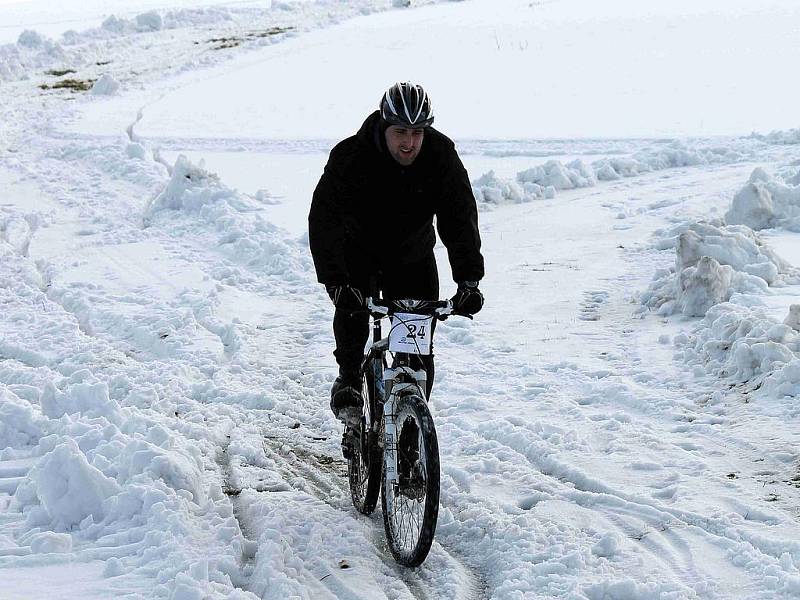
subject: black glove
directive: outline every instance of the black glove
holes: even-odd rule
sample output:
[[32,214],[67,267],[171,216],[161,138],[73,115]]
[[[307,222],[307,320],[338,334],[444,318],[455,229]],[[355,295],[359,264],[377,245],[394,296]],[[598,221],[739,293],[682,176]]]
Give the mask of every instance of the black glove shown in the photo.
[[352,313],[356,311],[365,309],[365,302],[364,297],[361,291],[349,285],[331,285],[326,287],[327,292],[332,301],[337,309]]
[[484,297],[478,287],[478,281],[466,281],[458,284],[457,292],[452,298],[453,309],[456,314],[473,315],[480,311],[484,302]]

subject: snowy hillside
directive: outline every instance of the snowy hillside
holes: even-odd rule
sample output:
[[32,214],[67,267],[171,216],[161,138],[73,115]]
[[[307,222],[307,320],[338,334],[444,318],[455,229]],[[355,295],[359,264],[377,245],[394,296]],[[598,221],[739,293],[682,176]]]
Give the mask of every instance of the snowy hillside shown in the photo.
[[[794,0],[645,3],[628,0],[489,0],[393,2],[389,0],[233,2],[66,2],[58,12],[41,0],[0,0],[0,89],[0,598],[345,599],[779,599],[800,597],[800,143],[794,107],[798,96],[796,26],[800,11]],[[440,517],[432,553],[419,569],[401,569],[386,548],[380,514],[364,518],[351,505],[340,447],[341,427],[327,407],[334,374],[331,303],[315,279],[305,230],[310,197],[334,142],[355,131],[387,85],[402,77],[421,81],[432,93],[438,127],[456,139],[478,202],[487,267],[485,308],[474,321],[448,320],[437,328],[437,377],[431,403],[443,468]],[[445,249],[437,246],[444,295],[453,293]]]

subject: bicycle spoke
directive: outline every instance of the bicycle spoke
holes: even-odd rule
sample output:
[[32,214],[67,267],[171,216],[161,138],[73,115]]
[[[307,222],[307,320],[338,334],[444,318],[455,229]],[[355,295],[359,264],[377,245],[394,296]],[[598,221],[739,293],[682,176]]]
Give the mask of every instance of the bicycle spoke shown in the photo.
[[438,506],[438,455],[435,434],[426,405],[421,397],[415,395],[401,399],[396,411],[396,441],[397,480],[393,482],[384,481],[384,522],[392,553],[397,561],[407,566],[417,566],[423,561],[429,551],[435,529]]
[[[392,485],[391,496],[391,520],[398,544],[404,552],[409,553],[413,552],[420,539],[424,518],[424,512],[427,495],[425,484],[427,477],[424,466],[426,456],[422,436],[418,434],[417,443],[417,454],[419,458],[417,464],[411,465],[409,475],[412,481],[406,482],[407,488],[404,493],[400,493],[400,484]],[[416,481],[418,468],[422,470],[421,483]],[[414,420],[414,425],[419,432],[419,425]],[[421,496],[418,487],[422,485]],[[412,493],[414,497],[407,495]]]

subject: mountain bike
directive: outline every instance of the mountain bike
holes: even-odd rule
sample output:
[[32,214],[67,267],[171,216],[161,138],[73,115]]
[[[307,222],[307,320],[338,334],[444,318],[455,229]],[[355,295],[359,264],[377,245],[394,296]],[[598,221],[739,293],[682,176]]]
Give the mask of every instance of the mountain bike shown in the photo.
[[[414,355],[430,355],[434,319],[442,320],[453,314],[451,301],[383,300],[367,298],[367,307],[373,319],[373,341],[366,353],[362,365],[362,386],[363,412],[360,423],[346,426],[342,442],[344,455],[348,460],[348,476],[352,501],[358,512],[372,514],[380,494],[386,536],[391,553],[398,563],[412,567],[417,566],[425,560],[432,544],[438,515],[440,476],[438,441],[433,421],[426,402],[426,371],[413,360]],[[389,335],[384,338],[381,332],[381,319],[388,316],[392,322]],[[390,368],[386,362],[386,352],[395,355]]]

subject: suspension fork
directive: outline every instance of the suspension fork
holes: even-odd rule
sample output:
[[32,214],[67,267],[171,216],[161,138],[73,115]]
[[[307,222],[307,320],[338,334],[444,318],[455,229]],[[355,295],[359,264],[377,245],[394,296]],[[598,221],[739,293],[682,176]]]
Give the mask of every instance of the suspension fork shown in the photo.
[[417,394],[425,386],[424,370],[419,375],[413,370],[408,367],[401,367],[386,369],[384,373],[384,380],[388,395],[383,406],[384,438],[384,454],[385,476],[387,481],[397,483],[399,479],[397,464],[398,431],[397,414],[397,408],[399,400],[404,394]]
[[385,402],[383,408],[384,436],[384,456],[385,476],[386,480],[393,483],[397,483],[399,479],[397,465],[397,435],[396,412],[396,395],[392,392]]

